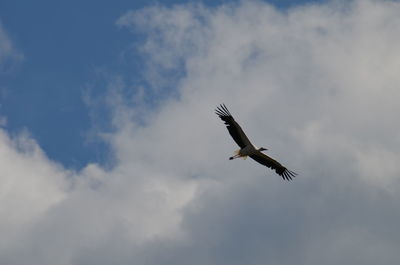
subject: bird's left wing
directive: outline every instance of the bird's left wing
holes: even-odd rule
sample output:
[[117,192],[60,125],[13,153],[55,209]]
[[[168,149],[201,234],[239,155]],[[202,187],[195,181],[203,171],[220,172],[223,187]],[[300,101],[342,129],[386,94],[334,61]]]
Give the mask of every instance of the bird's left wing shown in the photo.
[[284,179],[289,180],[293,178],[297,175],[296,173],[289,170],[277,161],[261,152],[256,153],[258,154],[250,155],[250,157],[259,163],[265,166],[274,170],[279,175]]
[[252,145],[250,141],[240,126],[234,119],[224,104],[221,104],[215,111],[215,112],[224,122],[225,123],[230,134],[234,140],[240,147],[241,148],[243,148],[248,145]]

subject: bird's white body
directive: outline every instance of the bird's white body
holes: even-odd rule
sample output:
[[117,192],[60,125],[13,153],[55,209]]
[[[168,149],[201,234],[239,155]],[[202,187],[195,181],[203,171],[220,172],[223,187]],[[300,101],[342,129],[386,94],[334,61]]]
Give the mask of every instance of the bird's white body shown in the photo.
[[230,160],[241,157],[244,159],[246,159],[248,156],[255,155],[260,152],[260,149],[251,144],[250,144],[248,145],[247,145],[243,148],[235,151],[234,153],[235,155],[231,157],[230,156]]
[[247,156],[255,154],[257,152],[258,152],[257,148],[255,146],[251,145],[248,145],[244,147],[245,148],[240,149],[239,154],[243,156]]

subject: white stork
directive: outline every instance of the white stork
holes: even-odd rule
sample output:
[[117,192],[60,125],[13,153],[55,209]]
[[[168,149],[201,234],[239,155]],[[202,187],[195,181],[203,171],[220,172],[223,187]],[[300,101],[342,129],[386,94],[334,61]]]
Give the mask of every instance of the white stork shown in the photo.
[[282,176],[283,179],[290,180],[298,174],[289,170],[278,162],[265,154],[261,152],[268,149],[262,147],[258,148],[253,145],[248,138],[238,123],[234,119],[224,104],[221,104],[214,112],[224,121],[231,136],[241,149],[235,151],[235,155],[229,158],[230,160],[241,157],[245,160],[249,156],[256,161],[261,164],[265,166],[274,170],[278,175]]

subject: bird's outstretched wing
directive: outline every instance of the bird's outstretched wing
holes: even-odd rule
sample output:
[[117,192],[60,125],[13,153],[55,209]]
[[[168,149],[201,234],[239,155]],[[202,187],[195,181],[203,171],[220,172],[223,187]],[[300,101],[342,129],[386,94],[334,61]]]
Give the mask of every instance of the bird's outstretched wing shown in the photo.
[[258,153],[254,155],[250,155],[250,157],[259,163],[266,166],[267,167],[273,169],[279,175],[284,179],[289,180],[293,178],[298,174],[289,170],[283,166],[277,161],[268,156],[261,152],[258,152]]
[[225,123],[230,134],[234,140],[239,146],[240,148],[244,148],[246,146],[251,144],[251,143],[244,132],[243,131],[240,126],[234,119],[224,104],[221,104],[220,106],[216,108],[215,112],[224,122]]

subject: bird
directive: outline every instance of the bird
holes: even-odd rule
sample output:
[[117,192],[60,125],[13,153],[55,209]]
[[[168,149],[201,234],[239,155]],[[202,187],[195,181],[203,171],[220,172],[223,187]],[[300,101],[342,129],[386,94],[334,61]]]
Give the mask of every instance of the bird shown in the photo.
[[274,159],[270,157],[262,152],[269,149],[262,147],[258,148],[252,144],[244,132],[241,127],[235,120],[225,105],[226,104],[222,104],[216,108],[215,112],[219,117],[225,124],[229,132],[233,139],[238,145],[240,149],[235,151],[233,156],[229,157],[229,160],[232,160],[236,158],[240,158],[246,159],[248,156],[257,162],[273,170],[285,180],[291,180],[298,174],[292,171],[291,171]]

